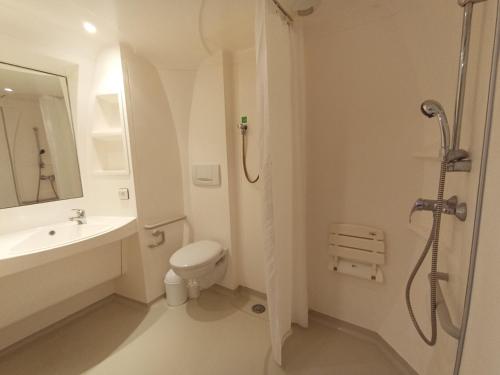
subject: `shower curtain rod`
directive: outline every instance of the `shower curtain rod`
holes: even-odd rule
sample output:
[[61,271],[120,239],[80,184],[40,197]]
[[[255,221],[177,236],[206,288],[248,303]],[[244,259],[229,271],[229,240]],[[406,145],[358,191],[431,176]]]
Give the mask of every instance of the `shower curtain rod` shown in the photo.
[[281,13],[282,15],[286,20],[288,24],[293,24],[294,20],[291,16],[280,3],[278,0],[271,0]]

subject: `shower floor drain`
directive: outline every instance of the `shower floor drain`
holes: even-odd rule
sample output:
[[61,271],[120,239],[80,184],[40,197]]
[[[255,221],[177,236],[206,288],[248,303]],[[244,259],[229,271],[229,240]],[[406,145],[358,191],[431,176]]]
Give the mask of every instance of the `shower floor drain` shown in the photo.
[[260,304],[254,304],[252,307],[252,311],[257,314],[261,314],[265,312],[266,308],[264,305]]

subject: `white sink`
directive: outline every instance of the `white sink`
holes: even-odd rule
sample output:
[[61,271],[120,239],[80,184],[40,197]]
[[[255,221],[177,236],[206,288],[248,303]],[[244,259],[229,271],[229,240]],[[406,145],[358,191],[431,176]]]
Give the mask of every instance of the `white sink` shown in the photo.
[[109,225],[95,224],[84,224],[80,225],[68,222],[68,223],[53,225],[39,228],[35,230],[19,243],[10,249],[12,253],[18,253],[35,252],[43,249],[54,248],[69,243],[83,240],[107,231],[113,227]]
[[69,256],[123,239],[137,232],[136,217],[87,217],[87,224],[78,224],[74,222],[63,222],[2,235],[0,235],[0,277],[15,273]]

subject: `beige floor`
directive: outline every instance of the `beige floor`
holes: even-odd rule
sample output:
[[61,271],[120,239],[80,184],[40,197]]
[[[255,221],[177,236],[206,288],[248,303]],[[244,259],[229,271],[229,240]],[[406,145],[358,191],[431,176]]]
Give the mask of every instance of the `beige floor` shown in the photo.
[[263,375],[292,374],[386,375],[399,374],[382,352],[374,344],[312,321],[309,329],[296,328],[293,335],[288,339],[284,352],[285,368],[277,367],[270,358],[270,344],[266,317],[254,315],[248,311],[249,302],[243,298],[235,298],[209,290],[202,293],[200,299],[176,308],[169,308],[163,298],[148,308],[117,299],[111,300],[94,310],[0,358],[0,374],[11,375],[23,374],[50,375],[62,374],[66,375],[86,373],[90,374],[151,375],[161,374],[184,375],[212,374]]

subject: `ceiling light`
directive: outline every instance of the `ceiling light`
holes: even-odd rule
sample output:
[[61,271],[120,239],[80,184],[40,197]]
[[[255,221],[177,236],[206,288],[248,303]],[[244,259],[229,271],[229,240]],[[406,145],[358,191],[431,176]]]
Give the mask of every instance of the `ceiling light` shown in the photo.
[[86,31],[91,34],[95,34],[97,31],[97,29],[95,25],[89,22],[83,22],[83,27],[85,30]]
[[11,92],[15,91],[11,88],[6,87],[5,89],[4,87],[4,91],[7,92]]

